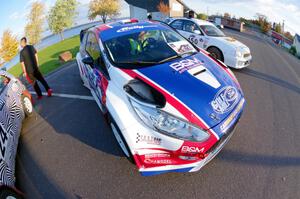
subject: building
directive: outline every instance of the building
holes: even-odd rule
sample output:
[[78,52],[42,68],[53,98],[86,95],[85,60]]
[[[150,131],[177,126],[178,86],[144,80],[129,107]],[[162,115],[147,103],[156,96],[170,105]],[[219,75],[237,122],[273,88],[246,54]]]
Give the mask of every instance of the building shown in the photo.
[[297,56],[300,57],[300,35],[296,34],[294,38],[293,45],[293,47],[294,45],[297,51]]
[[[128,3],[130,12],[130,18],[136,18],[140,20],[144,20],[147,19],[148,14],[151,14],[153,20],[164,20],[168,17],[182,17],[186,16],[186,18],[189,14],[193,14],[195,17],[195,12],[191,9],[181,0],[126,0],[124,1]],[[162,2],[167,5],[168,5],[170,9],[169,14],[165,15],[158,10],[158,5]]]
[[227,28],[233,29],[238,31],[243,32],[244,28],[244,23],[237,19],[233,18],[226,17],[214,15],[210,16],[209,17],[209,21],[213,22],[218,25],[222,25]]
[[277,31],[271,30],[268,33],[268,35],[272,38],[273,42],[285,48],[290,49],[293,44],[293,41],[292,41],[286,37],[282,34],[275,32]]

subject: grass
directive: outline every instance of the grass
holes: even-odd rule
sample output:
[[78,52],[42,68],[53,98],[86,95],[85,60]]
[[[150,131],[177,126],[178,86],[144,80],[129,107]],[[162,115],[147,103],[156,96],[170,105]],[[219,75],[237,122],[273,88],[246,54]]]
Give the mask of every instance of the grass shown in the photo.
[[[69,38],[51,46],[47,47],[44,49],[38,52],[39,62],[40,66],[40,70],[44,75],[49,73],[60,67],[62,64],[59,60],[59,55],[64,52],[69,50],[72,54],[73,60],[76,58],[76,54],[79,50],[79,42],[80,44],[79,36],[75,36],[70,38]],[[21,67],[20,63],[18,63],[10,69],[7,71],[9,72],[15,76],[18,77],[23,73]]]

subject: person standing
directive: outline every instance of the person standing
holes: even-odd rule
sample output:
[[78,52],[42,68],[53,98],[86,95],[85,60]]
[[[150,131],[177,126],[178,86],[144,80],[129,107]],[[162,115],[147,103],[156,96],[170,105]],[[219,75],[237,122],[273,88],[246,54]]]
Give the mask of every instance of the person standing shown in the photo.
[[27,45],[27,41],[26,37],[23,37],[20,42],[22,49],[20,53],[20,61],[22,68],[24,76],[31,85],[33,85],[35,92],[37,93],[38,99],[42,99],[42,93],[37,81],[37,80],[43,85],[47,92],[49,97],[53,95],[52,94],[53,90],[51,89],[41,73],[38,66],[38,57],[36,49],[31,45]]

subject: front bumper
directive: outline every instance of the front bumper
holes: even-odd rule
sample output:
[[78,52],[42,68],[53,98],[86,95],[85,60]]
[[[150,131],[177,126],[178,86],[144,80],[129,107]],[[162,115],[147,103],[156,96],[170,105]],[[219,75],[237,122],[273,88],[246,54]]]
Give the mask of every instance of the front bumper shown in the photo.
[[[245,103],[244,97],[239,103],[239,104],[235,110],[229,115],[227,119],[212,129],[220,128],[218,129],[223,129],[223,135],[209,150],[205,152],[205,158],[204,158],[192,163],[178,164],[173,164],[148,168],[140,168],[139,170],[143,176],[148,176],[160,174],[170,172],[194,172],[198,171],[204,166],[210,162],[221,150],[226,144],[232,136],[235,130],[235,128],[242,114]],[[224,127],[221,127],[225,125],[225,123],[228,128],[222,128]]]
[[250,55],[246,57],[236,58],[235,57],[233,64],[231,65],[230,66],[237,69],[241,69],[247,67],[251,64],[252,60],[252,56]]
[[159,167],[147,168],[140,168],[139,170],[142,176],[149,176],[170,172],[194,172],[198,171],[204,166],[210,162],[221,150],[226,144],[229,140],[233,134],[235,130],[235,127],[234,127],[216,143],[210,151],[208,155],[203,159],[194,163],[181,165],[168,165]]

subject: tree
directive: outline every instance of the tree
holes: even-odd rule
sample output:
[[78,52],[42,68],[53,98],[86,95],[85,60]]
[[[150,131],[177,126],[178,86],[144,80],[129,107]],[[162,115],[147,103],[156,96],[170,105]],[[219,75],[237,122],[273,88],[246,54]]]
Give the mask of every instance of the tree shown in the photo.
[[169,5],[165,4],[162,0],[157,7],[157,8],[159,11],[160,12],[166,16],[169,16],[170,10],[170,9]]
[[106,24],[107,19],[110,18],[117,16],[119,13],[120,5],[118,0],[91,0],[89,4],[89,8],[88,17],[90,20],[94,20],[97,16],[100,16],[104,24],[105,22]]
[[291,40],[295,39],[294,38],[294,36],[288,31],[284,33],[284,36]]
[[281,34],[282,32],[282,27],[280,23],[278,25],[276,22],[275,29],[276,32]]
[[206,14],[202,13],[198,14],[197,13],[197,18],[202,20],[206,20],[208,18]]
[[17,55],[18,51],[18,49],[19,45],[17,37],[14,34],[13,36],[12,32],[8,29],[4,31],[3,34],[0,47],[0,57],[6,62],[10,61],[11,59]]
[[271,28],[271,23],[269,22],[268,21],[267,17],[265,15],[258,13],[256,13],[257,22],[256,24],[260,26],[261,30],[263,33],[267,33]]
[[229,13],[225,12],[224,15],[225,18],[231,18],[231,15]]
[[33,44],[37,44],[41,39],[41,35],[43,31],[43,25],[45,18],[45,14],[44,16],[45,11],[45,7],[44,3],[38,1],[31,4],[31,10],[27,17],[28,22],[26,26],[25,27],[25,34],[29,41]]
[[55,4],[50,10],[47,20],[48,20],[49,29],[55,34],[60,34],[62,41],[63,39],[63,33],[64,29],[72,27],[74,18],[77,14],[76,9],[78,2],[75,0],[57,0]]

